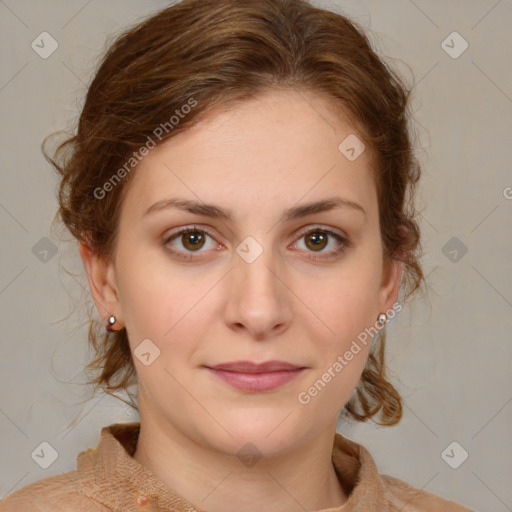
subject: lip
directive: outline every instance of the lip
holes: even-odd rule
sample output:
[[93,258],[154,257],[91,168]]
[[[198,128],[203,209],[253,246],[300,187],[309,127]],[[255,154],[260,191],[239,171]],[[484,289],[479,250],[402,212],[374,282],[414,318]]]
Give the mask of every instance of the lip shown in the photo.
[[251,361],[244,360],[240,361],[236,361],[219,364],[210,368],[217,370],[221,370],[242,373],[265,373],[281,371],[286,371],[297,370],[304,367],[302,367],[284,361],[274,360],[261,363],[256,363]]
[[304,371],[307,368],[280,361],[270,361],[260,364],[249,361],[235,361],[237,362],[224,363],[211,367],[206,367],[209,371],[230,385],[244,391],[255,392],[261,392],[270,391],[278,388],[291,381]]

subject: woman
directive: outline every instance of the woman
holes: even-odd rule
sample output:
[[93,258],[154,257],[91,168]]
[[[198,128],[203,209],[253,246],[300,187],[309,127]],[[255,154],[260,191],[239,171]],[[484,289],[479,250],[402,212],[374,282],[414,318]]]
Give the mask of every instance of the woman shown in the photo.
[[98,447],[79,454],[76,470],[35,482],[11,494],[0,505],[0,511],[109,511],[120,510],[229,511],[469,511],[466,507],[380,473],[366,448],[336,433],[338,416],[393,426],[401,420],[401,397],[385,376],[383,327],[400,310],[399,291],[408,299],[421,285],[424,277],[418,260],[419,234],[412,198],[420,174],[408,130],[408,89],[374,53],[361,29],[344,17],[296,0],[183,0],[126,32],[110,47],[88,91],[75,136],[61,146],[55,159],[48,157],[61,175],[59,216],[77,239],[93,298],[107,333],[97,331],[93,320],[89,336],[98,357],[88,366],[100,372],[91,382],[112,394],[136,383],[140,422],[104,427]]

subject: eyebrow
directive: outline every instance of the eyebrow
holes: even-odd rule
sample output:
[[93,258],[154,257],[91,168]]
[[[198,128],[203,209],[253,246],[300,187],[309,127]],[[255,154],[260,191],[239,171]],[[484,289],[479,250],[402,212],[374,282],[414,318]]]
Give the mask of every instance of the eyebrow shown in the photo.
[[[233,216],[231,211],[215,205],[188,199],[175,197],[160,200],[148,207],[142,215],[143,218],[150,214],[172,208],[175,208],[195,214],[223,220],[232,221]],[[360,204],[342,197],[331,197],[321,200],[308,203],[285,210],[279,222],[293,220],[317,213],[331,210],[335,208],[349,208],[354,211],[358,211],[366,217],[366,212]]]

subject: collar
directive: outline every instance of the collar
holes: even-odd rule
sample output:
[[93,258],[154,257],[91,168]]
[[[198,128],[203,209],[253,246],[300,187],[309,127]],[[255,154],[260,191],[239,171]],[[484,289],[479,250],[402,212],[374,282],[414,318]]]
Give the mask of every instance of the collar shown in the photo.
[[[140,422],[113,424],[102,429],[99,443],[95,449],[90,448],[78,455],[77,462],[77,470],[82,492],[111,509],[129,512],[158,512],[162,511],[185,512],[207,512],[195,507],[161,481],[149,470],[133,458],[140,430]],[[341,484],[349,497],[344,506],[327,509],[318,512],[352,512],[356,510],[378,510],[382,512],[388,512],[388,508],[385,504],[385,487],[374,461],[369,453],[363,446],[336,433],[333,443],[332,461]]]

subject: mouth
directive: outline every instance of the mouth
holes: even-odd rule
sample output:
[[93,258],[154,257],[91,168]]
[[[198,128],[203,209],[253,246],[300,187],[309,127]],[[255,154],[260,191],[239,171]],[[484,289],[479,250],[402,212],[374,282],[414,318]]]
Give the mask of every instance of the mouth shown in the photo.
[[213,367],[205,366],[211,373],[231,386],[244,391],[253,392],[262,392],[271,391],[280,387],[291,381],[300,375],[307,368],[281,361],[271,361],[264,363],[257,364],[250,361],[238,361],[234,362],[220,364]]

